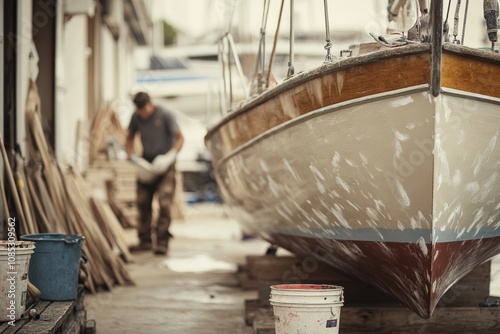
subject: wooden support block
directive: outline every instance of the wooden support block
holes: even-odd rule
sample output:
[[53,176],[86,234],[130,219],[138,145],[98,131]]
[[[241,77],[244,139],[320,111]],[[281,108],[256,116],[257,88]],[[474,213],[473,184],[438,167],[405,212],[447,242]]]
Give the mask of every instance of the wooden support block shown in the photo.
[[[382,307],[378,306],[356,307],[343,306],[341,310],[340,321],[340,333],[424,333],[428,334],[435,333],[500,333],[500,308],[458,307],[438,307],[430,319],[423,319],[405,307]],[[245,318],[248,324],[253,327],[255,333],[274,333],[274,321],[272,307],[260,307],[259,300],[245,300]]]
[[264,317],[273,318],[273,313],[272,308],[264,305],[258,300],[245,300],[244,304],[245,314],[245,320],[248,325],[253,326],[254,320],[257,317],[261,317],[266,318]]
[[[400,305],[396,299],[369,285],[352,279],[336,271],[329,266],[312,258],[300,258],[292,256],[247,256],[246,261],[246,270],[248,274],[248,278],[256,280],[259,300],[263,304],[269,304],[270,286],[275,284],[292,283],[327,284],[338,285],[344,287],[345,305],[358,304]],[[491,260],[476,268],[452,286],[442,298],[440,304],[446,306],[477,307],[489,294]]]
[[94,320],[87,320],[86,325],[85,323],[84,332],[81,334],[96,334],[97,331],[96,326],[96,321]]
[[252,279],[249,278],[247,273],[245,272],[238,272],[236,275],[241,288],[244,290],[256,290],[258,287],[258,283],[256,280]]
[[309,258],[303,259],[291,256],[248,256],[246,266],[249,278],[253,278],[258,282],[257,286],[259,299],[262,304],[269,304],[270,286],[275,284],[292,283],[327,284],[338,285],[344,287],[344,296],[347,303],[373,303],[398,304],[394,298],[366,284],[355,281],[348,277],[336,271],[329,266],[325,264]]

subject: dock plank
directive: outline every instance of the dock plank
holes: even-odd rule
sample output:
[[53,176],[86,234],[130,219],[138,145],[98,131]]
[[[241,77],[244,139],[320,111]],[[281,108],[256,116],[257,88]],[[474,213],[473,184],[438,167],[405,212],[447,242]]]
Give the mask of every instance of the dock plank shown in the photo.
[[[7,322],[0,324],[0,334],[31,334],[35,333],[40,334],[79,334],[86,330],[86,311],[84,305],[85,288],[81,284],[78,289],[78,294],[76,300],[66,301],[40,301],[29,304],[23,317],[15,322],[15,326],[10,326]],[[39,319],[29,317],[28,311],[35,308],[40,317]],[[88,333],[92,332],[90,327]]]
[[70,315],[73,310],[74,306],[74,301],[63,301],[61,302],[53,302],[41,313],[41,317],[37,320],[31,321],[21,328],[21,329],[17,334],[30,334],[34,333],[41,334],[54,334],[62,325],[66,318]]

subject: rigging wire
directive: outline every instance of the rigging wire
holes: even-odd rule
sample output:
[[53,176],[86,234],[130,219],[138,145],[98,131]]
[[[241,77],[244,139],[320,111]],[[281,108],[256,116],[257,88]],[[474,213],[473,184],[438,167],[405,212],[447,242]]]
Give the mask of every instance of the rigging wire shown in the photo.
[[244,81],[244,74],[233,38],[229,31],[231,27],[231,22],[234,16],[236,1],[233,1],[233,5],[231,11],[228,31],[219,39],[219,57],[221,65],[222,79],[221,85],[223,86],[224,97],[220,99],[220,107],[227,107],[226,110],[230,110],[234,101],[233,76],[232,63],[233,61],[242,86],[245,97],[247,100],[249,97],[249,93]]
[[457,3],[455,11],[454,21],[454,25],[453,34],[454,38],[453,43],[456,44],[460,44],[460,42],[461,41],[457,40],[458,33],[459,17],[459,13],[461,4],[461,0],[457,0]]
[[465,31],[466,27],[467,19],[468,14],[469,0],[466,0],[466,4],[464,16],[464,21],[462,31],[462,37],[461,44],[464,45]]
[[246,88],[244,80],[244,74],[243,69],[240,62],[239,56],[237,52],[235,43],[231,34],[229,32],[227,35],[227,39],[229,47],[233,56],[233,57],[238,75],[242,87],[243,87],[245,98],[247,99],[249,98],[249,94],[247,89]]
[[453,0],[449,0],[447,11],[445,22],[446,24],[448,21],[449,16],[451,5],[451,1]]
[[418,38],[419,42],[421,39],[421,11],[423,10],[420,5],[420,1],[419,0],[415,0],[416,10],[416,21],[415,26],[417,30]]
[[229,31],[225,36],[225,42],[226,42],[228,46],[228,50],[227,54],[228,58],[227,64],[228,62],[228,68],[229,88],[229,106],[231,107],[233,104],[233,79],[231,61],[231,57],[232,55],[234,60],[235,56],[229,42],[229,38],[230,34]]
[[444,26],[443,31],[444,35],[445,33],[445,39],[447,43],[449,40],[449,26],[448,21],[451,5],[451,0],[449,0],[446,16],[446,18],[443,25]]
[[330,37],[329,17],[328,12],[328,0],[324,0],[324,4],[325,22],[325,27],[326,31],[325,38],[326,46],[325,44],[324,48],[327,52],[324,63],[329,63],[333,61],[334,59],[333,55],[330,52],[332,45]]
[[288,70],[287,74],[287,78],[289,78],[294,75],[294,71],[295,72],[293,63],[294,63],[294,23],[293,19],[294,9],[294,0],[290,0],[290,36],[289,55]]
[[232,2],[232,6],[230,6],[230,13],[228,22],[228,26],[226,31],[229,32],[231,31],[232,24],[235,12],[236,6],[236,1],[238,0],[233,0]]
[[[224,48],[224,41],[222,38],[219,40],[218,47],[218,56],[221,69],[221,76],[220,83],[221,89],[219,89],[219,110],[222,116],[223,110],[227,110],[227,105],[226,101],[227,95],[227,88],[226,79],[225,64],[224,57],[225,53]],[[221,93],[223,92],[224,94]]]
[[266,57],[265,48],[265,39],[267,23],[269,11],[270,4],[270,0],[264,0],[263,13],[260,32],[260,44],[263,48],[260,48],[260,61],[261,73],[259,83],[259,92],[262,92],[262,90],[265,85],[265,55]]
[[[265,70],[265,32],[266,28],[269,9],[269,0],[264,0],[263,12],[261,21],[260,36],[258,45],[257,58],[257,62],[255,65],[255,69],[253,73],[251,82],[257,82],[258,93],[262,92],[265,83],[263,80],[263,74]],[[260,70],[260,78],[259,75],[259,68]]]

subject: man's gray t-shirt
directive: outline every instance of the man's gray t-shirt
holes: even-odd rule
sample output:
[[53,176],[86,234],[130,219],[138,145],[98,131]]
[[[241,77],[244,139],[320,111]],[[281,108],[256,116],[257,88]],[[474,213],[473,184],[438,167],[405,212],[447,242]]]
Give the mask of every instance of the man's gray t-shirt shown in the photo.
[[134,136],[138,131],[141,137],[141,141],[143,146],[143,158],[150,162],[158,155],[168,152],[173,147],[174,133],[180,130],[171,112],[159,106],[155,106],[155,109],[152,114],[148,119],[142,119],[135,111],[132,117],[128,129],[129,133]]

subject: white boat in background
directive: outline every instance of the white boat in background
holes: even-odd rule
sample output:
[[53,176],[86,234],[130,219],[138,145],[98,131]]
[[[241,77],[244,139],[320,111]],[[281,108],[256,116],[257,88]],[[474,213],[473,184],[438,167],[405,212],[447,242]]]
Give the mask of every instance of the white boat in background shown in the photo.
[[210,87],[218,84],[218,78],[217,73],[206,68],[199,70],[194,69],[189,66],[189,60],[175,57],[162,57],[158,55],[149,55],[149,64],[147,68],[140,68],[136,70],[136,75],[134,92],[141,91],[147,91],[153,98],[170,98],[182,96],[195,96],[200,95],[204,97],[211,90]]
[[418,30],[416,35],[376,36],[377,42],[359,45],[345,56],[323,64],[315,69],[297,74],[241,104],[237,105],[217,124],[209,130],[205,140],[211,154],[217,179],[224,201],[246,230],[301,256],[312,256],[348,275],[372,285],[397,298],[423,318],[429,318],[443,295],[454,283],[477,266],[500,253],[500,55],[494,51],[498,48],[497,27],[492,22],[498,18],[498,1],[484,1],[492,50],[481,50],[446,41],[448,36],[443,35],[443,1],[433,0],[429,16],[423,7],[416,15],[422,28],[430,21],[433,25]]

